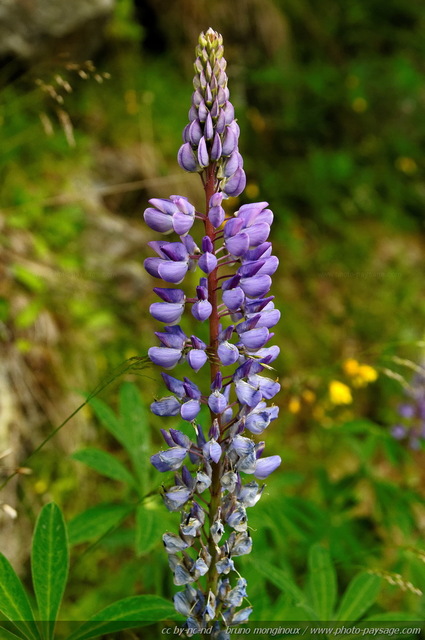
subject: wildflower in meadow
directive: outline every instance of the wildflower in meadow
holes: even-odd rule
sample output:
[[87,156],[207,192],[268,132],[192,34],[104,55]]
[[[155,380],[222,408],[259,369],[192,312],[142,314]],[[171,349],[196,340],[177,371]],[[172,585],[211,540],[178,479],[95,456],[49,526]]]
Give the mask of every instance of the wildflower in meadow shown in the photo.
[[354,387],[364,387],[371,383],[376,381],[378,377],[377,371],[369,365],[359,363],[356,359],[347,359],[343,365],[344,372],[352,379],[352,383]]
[[351,404],[353,400],[351,391],[349,387],[345,384],[337,380],[332,380],[329,384],[329,395],[331,403],[335,405],[342,405]]
[[[152,456],[151,462],[158,471],[174,473],[171,486],[164,487],[163,497],[166,507],[181,514],[179,532],[165,532],[163,539],[175,585],[183,588],[173,597],[176,609],[185,616],[188,633],[212,627],[212,636],[220,640],[230,637],[221,627],[245,622],[253,610],[247,599],[246,580],[237,572],[237,558],[251,552],[252,542],[248,526],[248,512],[260,499],[265,486],[263,482],[282,462],[278,455],[265,456],[264,432],[278,416],[278,408],[270,402],[281,389],[270,366],[279,354],[279,347],[269,344],[280,315],[269,292],[278,263],[268,239],[274,215],[265,201],[242,205],[231,217],[224,212],[223,199],[241,194],[246,183],[242,157],[238,149],[239,129],[230,98],[221,34],[210,29],[200,35],[196,52],[194,86],[188,123],[183,132],[183,143],[178,153],[178,162],[185,171],[199,173],[205,190],[206,202],[205,212],[198,212],[185,197],[172,195],[167,199],[151,199],[144,215],[145,222],[156,232],[175,235],[148,243],[156,255],[145,260],[147,273],[163,282],[154,290],[160,300],[150,306],[151,315],[165,326],[155,334],[159,342],[149,350],[150,361],[164,369],[162,376],[167,392],[151,405],[152,413],[165,418],[178,416],[192,426],[191,436],[173,428],[161,429],[165,444],[165,449]],[[190,310],[194,324],[208,324],[208,339],[185,333],[179,324],[181,316]],[[188,292],[181,287],[186,274],[198,270],[199,279],[194,291]],[[203,389],[196,374],[205,368],[209,369],[209,386]],[[209,415],[209,429],[203,429],[197,420],[205,410]],[[189,375],[167,373],[184,363]],[[190,233],[195,224],[201,227],[200,240],[195,240]]]
[[425,445],[425,368],[423,365],[420,370],[414,375],[410,385],[405,393],[406,397],[405,401],[399,405],[398,410],[399,420],[391,429],[392,436],[398,440],[406,441],[411,449],[420,450]]

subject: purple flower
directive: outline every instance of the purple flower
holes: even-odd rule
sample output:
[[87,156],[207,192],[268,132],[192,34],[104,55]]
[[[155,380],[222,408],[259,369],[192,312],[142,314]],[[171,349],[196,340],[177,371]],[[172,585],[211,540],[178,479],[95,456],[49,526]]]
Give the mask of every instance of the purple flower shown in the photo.
[[183,486],[173,486],[166,492],[165,492],[163,496],[166,507],[171,511],[175,511],[180,509],[188,501],[191,496],[191,491]]
[[250,411],[245,420],[245,426],[251,433],[260,434],[268,427],[271,421],[275,420],[278,416],[279,410],[277,406],[267,407],[266,403],[262,402],[256,406],[256,408]]
[[152,207],[145,210],[144,215],[144,220],[149,227],[154,230],[163,233],[173,231],[180,235],[186,234],[192,226],[195,218],[195,209],[185,197],[171,195],[169,199],[160,199],[154,198],[149,201]]
[[182,447],[174,447],[166,451],[155,454],[151,457],[151,462],[156,469],[161,472],[179,469],[178,468],[182,465],[183,461],[187,454],[187,450]]
[[228,403],[226,397],[221,393],[217,389],[208,397],[208,405],[212,412],[217,414],[221,414],[226,408]]
[[[173,486],[163,488],[163,499],[168,510],[181,512],[179,535],[166,533],[163,538],[175,584],[186,586],[174,599],[176,610],[187,617],[185,625],[188,632],[197,632],[210,622],[214,637],[224,640],[229,634],[220,630],[221,618],[228,625],[241,623],[248,619],[251,608],[239,609],[247,596],[245,579],[236,575],[235,557],[250,553],[252,546],[247,519],[247,509],[254,507],[261,497],[265,485],[246,480],[246,473],[263,480],[282,463],[278,454],[262,458],[266,443],[256,441],[251,437],[261,435],[278,415],[278,407],[267,404],[279,391],[280,383],[262,374],[279,355],[279,347],[269,344],[274,335],[269,331],[279,322],[280,314],[269,294],[272,276],[279,266],[268,239],[274,215],[266,202],[245,204],[233,215],[222,204],[228,196],[237,196],[245,189],[246,178],[238,145],[240,130],[230,98],[221,36],[210,29],[200,35],[196,52],[194,85],[188,123],[183,132],[183,143],[178,153],[178,161],[184,170],[199,173],[209,200],[205,212],[197,212],[185,197],[171,195],[169,199],[151,199],[144,215],[147,225],[161,233],[176,233],[179,239],[169,242],[161,240],[148,243],[157,256],[145,259],[145,270],[152,276],[172,285],[182,283],[187,273],[199,268],[201,275],[195,284],[188,278],[184,289],[161,286],[154,289],[161,300],[150,305],[151,316],[167,325],[155,334],[161,345],[149,349],[149,357],[154,364],[169,369],[181,363],[192,369],[192,379],[202,367],[209,367],[211,387],[203,390],[189,378],[177,379],[163,372],[162,377],[169,394],[154,401],[150,409],[156,416],[186,420],[194,438],[175,428],[160,429],[167,448],[153,455],[150,462],[161,472],[174,472]],[[186,327],[196,322],[208,324],[189,337],[179,325],[180,321]],[[198,246],[189,232],[196,221],[205,228],[194,236],[203,238]],[[183,318],[187,303],[191,306],[192,319]],[[209,412],[211,419],[210,427],[205,427],[205,415]]]
[[178,363],[181,358],[181,352],[179,349],[163,347],[151,347],[148,351],[149,357],[153,363],[166,369],[171,369]]
[[235,197],[241,194],[245,188],[246,184],[246,176],[244,171],[242,168],[238,168],[234,174],[227,180],[223,186],[223,191],[229,196]]
[[[174,605],[177,612],[185,616],[190,616],[192,609],[194,601],[195,603],[196,594],[196,590],[188,584],[185,591],[179,592],[174,595]],[[190,587],[193,591],[194,595],[187,591]]]
[[178,400],[173,396],[169,396],[162,399],[151,404],[150,408],[152,412],[156,415],[161,416],[174,416],[179,414],[180,410],[180,404]]
[[241,308],[245,300],[245,294],[243,290],[238,286],[234,286],[236,287],[230,289],[224,290],[222,296],[223,302],[230,311],[235,311]]
[[190,422],[196,418],[200,411],[201,407],[199,401],[195,399],[190,399],[182,404],[180,412],[183,419]]
[[243,380],[239,380],[235,386],[237,398],[241,405],[246,405],[250,407],[255,407],[260,403],[262,399],[262,395],[259,389],[255,386]]
[[240,624],[247,621],[253,610],[252,606],[247,608],[240,610],[232,616],[231,622],[227,622],[227,620],[225,621],[229,624],[231,624],[234,626]]
[[265,345],[269,339],[270,335],[268,329],[265,327],[261,327],[259,328],[255,328],[245,332],[240,335],[241,342],[246,348],[250,350],[254,350],[259,349]]
[[242,605],[243,599],[247,597],[246,587],[247,583],[245,579],[241,578],[237,581],[236,587],[230,591],[227,595],[226,600],[226,605],[233,607],[238,607]]
[[207,300],[200,300],[195,303],[192,307],[192,314],[197,321],[203,322],[210,317],[212,311],[212,307],[211,303]]
[[220,445],[213,439],[212,439],[206,443],[203,448],[203,452],[205,456],[208,460],[211,460],[216,463],[218,462],[220,458],[222,453],[222,449]]
[[171,533],[165,533],[163,536],[163,541],[165,549],[167,553],[174,554],[179,552],[189,547],[188,543],[183,540],[175,534]]
[[191,349],[187,355],[187,360],[191,368],[196,372],[200,370],[207,361],[208,357],[205,351],[200,349]]
[[197,162],[197,158],[192,148],[191,144],[185,142],[181,147],[178,154],[178,162],[181,167],[186,171],[191,172],[195,172],[201,170]]
[[151,242],[147,243],[159,254],[160,258],[147,258],[144,263],[145,268],[148,273],[153,276],[174,284],[178,284],[182,282],[188,270],[190,257],[184,244],[179,242],[170,243]]
[[242,278],[240,281],[240,286],[244,292],[247,297],[254,298],[260,298],[267,294],[270,289],[271,285],[271,280],[270,276],[266,275],[258,275],[248,278]]
[[246,555],[250,553],[252,548],[252,540],[248,532],[241,532],[236,534],[233,532],[229,538],[228,545],[232,556],[237,556]]
[[253,507],[260,500],[265,484],[261,489],[255,481],[246,484],[242,486],[238,492],[237,497],[238,502],[245,507]]
[[414,405],[404,404],[403,404],[398,407],[398,412],[401,417],[404,418],[410,419],[414,417],[415,413],[415,409]]
[[219,228],[222,224],[225,218],[225,212],[221,205],[223,197],[222,193],[215,193],[211,198],[209,204],[209,208],[208,217],[210,221],[214,228]]
[[200,268],[204,273],[208,274],[212,272],[217,266],[217,259],[215,255],[209,252],[205,252],[199,259],[198,264]]
[[240,355],[239,350],[236,346],[227,341],[223,341],[219,346],[217,352],[219,357],[222,364],[226,366],[231,365],[238,361]]
[[281,462],[280,456],[276,455],[263,458],[258,460],[256,466],[254,474],[257,478],[262,479],[266,478],[269,475],[276,469],[280,466]]
[[154,303],[150,306],[149,310],[151,314],[155,319],[165,323],[174,323],[179,321],[183,313],[184,309],[184,303],[172,303],[164,302],[160,303]]

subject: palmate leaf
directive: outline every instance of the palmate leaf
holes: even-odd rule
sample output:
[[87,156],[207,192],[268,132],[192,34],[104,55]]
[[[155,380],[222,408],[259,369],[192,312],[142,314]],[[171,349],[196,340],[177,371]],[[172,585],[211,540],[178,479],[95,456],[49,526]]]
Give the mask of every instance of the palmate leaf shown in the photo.
[[105,504],[99,504],[79,514],[69,522],[68,528],[70,545],[79,544],[104,535],[112,528],[120,523],[128,515],[133,511],[133,507],[129,505]]
[[123,599],[110,605],[96,614],[70,635],[68,640],[88,640],[91,638],[96,638],[104,634],[112,633],[123,630],[143,626],[167,619],[178,620],[183,619],[175,610],[172,604],[167,600],[158,596],[150,595],[142,595]]
[[374,603],[379,593],[382,579],[378,576],[367,572],[363,572],[354,577],[348,586],[343,596],[335,619],[338,621],[358,621],[362,616]]
[[310,548],[308,561],[309,567],[309,589],[312,605],[318,615],[318,620],[323,621],[333,620],[332,615],[335,604],[337,594],[336,573],[328,549],[319,544],[315,544]]
[[155,510],[147,508],[143,505],[139,505],[136,510],[136,538],[135,542],[136,546],[136,552],[139,557],[147,553],[156,545],[160,542],[164,527],[163,525],[164,521],[163,517]]
[[66,526],[61,511],[55,503],[51,503],[44,506],[37,521],[34,533],[31,559],[33,584],[39,611],[39,617],[44,624],[42,628],[44,637],[49,640],[53,637],[55,623],[67,580],[69,565],[69,555]]
[[135,481],[133,477],[127,470],[115,457],[110,454],[95,448],[88,448],[75,452],[71,457],[76,460],[85,464],[99,473],[113,479],[132,485],[134,485]]
[[119,395],[120,417],[120,422],[124,435],[127,450],[129,454],[143,490],[146,491],[149,472],[149,454],[150,450],[149,429],[149,423],[148,416],[137,387],[133,383],[126,382],[121,385]]
[[146,411],[138,390],[134,384],[127,382],[120,387],[120,414],[118,418],[107,404],[100,399],[94,397],[90,399],[89,403],[100,422],[120,443],[127,451],[132,461],[142,491],[146,492],[148,482],[149,468],[149,424]]
[[265,577],[273,584],[293,599],[294,604],[303,615],[307,620],[317,620],[317,612],[307,603],[305,595],[292,579],[281,569],[269,563],[259,559],[255,559],[250,558],[250,562],[254,565],[258,573]]
[[100,423],[125,447],[127,442],[119,421],[112,409],[102,400],[96,397],[92,397],[88,402],[90,406],[93,410]]
[[[150,359],[146,356],[135,356],[126,360],[113,370],[91,391],[86,400],[78,407],[58,426],[51,431],[47,436],[29,455],[21,464],[21,466],[26,466],[31,458],[37,454],[56,434],[66,426],[75,415],[89,403],[104,426],[123,444],[120,438],[121,430],[117,419],[109,407],[96,397],[100,392],[122,375],[129,372],[141,371],[151,365]],[[18,470],[13,470],[0,485],[0,490],[6,486],[18,473]]]
[[13,568],[5,556],[0,553],[0,610],[6,618],[14,622],[19,623],[19,628],[24,632],[26,637],[31,640],[40,640],[40,635],[35,623],[32,610],[26,594],[22,585]]
[[4,628],[0,622],[0,636],[1,640],[22,640],[22,636],[15,635],[14,633],[9,630]]

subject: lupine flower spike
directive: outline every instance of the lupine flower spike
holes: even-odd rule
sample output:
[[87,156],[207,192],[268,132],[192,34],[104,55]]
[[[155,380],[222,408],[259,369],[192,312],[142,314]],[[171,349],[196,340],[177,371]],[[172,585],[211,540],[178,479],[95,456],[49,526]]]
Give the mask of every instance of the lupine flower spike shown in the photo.
[[[176,585],[184,588],[174,596],[175,609],[185,616],[188,633],[211,628],[211,637],[221,640],[231,637],[222,627],[247,622],[252,609],[247,599],[246,580],[237,572],[237,557],[251,552],[252,542],[248,528],[247,511],[259,501],[265,486],[263,482],[282,462],[278,455],[264,456],[264,442],[259,439],[278,414],[278,407],[269,403],[279,391],[281,385],[268,375],[261,375],[278,356],[279,348],[268,344],[274,334],[270,332],[281,316],[269,294],[272,276],[279,264],[268,239],[273,215],[266,202],[242,205],[231,218],[226,215],[222,205],[225,198],[239,195],[245,187],[243,161],[238,149],[239,129],[230,100],[221,35],[209,28],[206,33],[201,33],[196,51],[194,86],[188,124],[183,131],[183,143],[178,153],[178,162],[185,171],[200,173],[206,196],[206,214],[198,213],[186,198],[174,195],[167,199],[152,199],[144,214],[145,221],[156,232],[177,234],[178,238],[149,242],[156,255],[146,259],[145,268],[150,275],[171,285],[154,288],[160,300],[150,306],[151,315],[166,326],[156,333],[159,343],[148,351],[153,364],[169,370],[183,363],[196,372],[208,366],[210,375],[209,388],[201,388],[189,377],[161,372],[168,393],[151,404],[152,413],[162,417],[178,416],[193,426],[192,438],[173,428],[161,430],[167,448],[152,456],[151,462],[159,472],[174,472],[173,484],[163,488],[163,499],[167,508],[182,514],[178,533],[167,532],[162,537]],[[209,324],[208,344],[196,335],[186,335],[178,323],[189,305],[195,322]],[[187,273],[198,268],[201,275],[196,290],[188,293],[180,287]],[[209,411],[210,425],[206,433],[197,422],[201,411]],[[189,232],[197,219],[204,225],[197,244]]]

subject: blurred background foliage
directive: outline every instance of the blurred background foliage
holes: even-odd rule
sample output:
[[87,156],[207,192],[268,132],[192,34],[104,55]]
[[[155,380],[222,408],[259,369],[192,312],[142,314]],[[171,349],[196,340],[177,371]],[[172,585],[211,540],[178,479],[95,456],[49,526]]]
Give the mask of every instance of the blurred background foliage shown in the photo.
[[[281,568],[297,584],[305,587],[308,550],[319,541],[329,548],[337,570],[340,594],[357,571],[368,568],[382,578],[382,591],[372,613],[405,610],[422,619],[425,605],[417,590],[425,590],[424,430],[412,441],[393,439],[392,428],[399,420],[396,409],[408,396],[424,354],[424,221],[425,67],[424,14],[421,4],[390,0],[321,1],[319,13],[313,0],[217,0],[213,5],[205,0],[116,0],[95,52],[76,33],[73,48],[67,41],[32,61],[6,56],[0,74],[0,233],[0,446],[4,476],[17,467],[112,369],[130,357],[146,354],[156,328],[147,311],[153,283],[141,268],[152,233],[143,225],[142,214],[148,199],[181,192],[202,208],[202,190],[196,176],[182,173],[175,160],[190,103],[193,50],[199,31],[211,26],[224,34],[231,93],[242,131],[240,144],[248,176],[247,190],[240,198],[227,201],[232,211],[245,202],[268,199],[275,214],[273,245],[282,262],[272,289],[283,316],[275,337],[282,350],[276,369],[282,385],[280,418],[267,435],[268,451],[281,453],[284,463],[251,515],[254,555],[239,563],[250,581],[250,596],[259,619],[287,618],[292,600],[273,580],[258,577],[258,558]],[[82,619],[115,598],[152,591],[170,597],[173,591],[160,540],[162,531],[176,526],[155,493],[163,479],[148,466],[149,453],[158,450],[160,420],[146,409],[160,389],[159,373],[150,368],[129,376],[123,388],[116,380],[48,443],[4,490],[1,547],[26,576],[30,534],[41,505],[53,499],[62,506],[77,550],[63,616]],[[112,410],[126,413],[143,445],[138,460],[133,460],[135,481],[116,469],[100,478],[97,447],[130,469],[132,449],[114,433]]]

